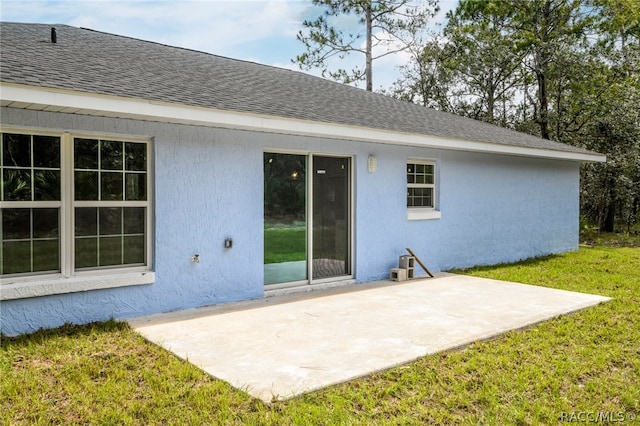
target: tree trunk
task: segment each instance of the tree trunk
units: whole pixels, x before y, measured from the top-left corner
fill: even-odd
[[[550,51],[550,23],[555,21],[551,11],[551,0],[546,0],[540,11],[541,17],[537,12],[535,19],[540,44],[535,47],[534,55],[535,63],[535,73],[538,87],[539,117],[539,122],[541,137],[545,139],[550,139],[549,127],[547,83],[546,79],[548,71],[548,64],[553,55]]]
[[[496,89],[493,82],[494,80],[493,72],[490,72],[489,77],[488,89],[487,94],[487,114],[488,112],[487,121],[493,125],[495,121],[495,95]]]
[[[632,210],[631,220],[629,220],[629,223],[627,232],[630,232],[631,225],[635,222],[636,223],[640,222],[639,218],[638,217],[638,213],[640,205],[640,197],[636,196],[634,198]]]
[[[366,80],[366,91],[372,91],[372,11],[371,2],[367,2],[365,10],[366,28],[366,54],[365,52],[366,60],[365,70]]]
[[[614,232],[615,223],[615,219],[616,201],[614,187],[615,181],[613,177],[609,174],[607,181],[607,185],[604,190],[609,194],[605,199],[604,216],[603,221],[600,227],[600,232]]]
[[[609,204],[606,209],[604,221],[600,230],[602,232],[614,232],[615,216],[615,207],[613,204]]]
[[[549,130],[548,105],[547,85],[546,78],[544,71],[538,68],[535,72],[537,80],[538,86],[538,97],[540,109],[539,116],[539,124],[541,133],[541,137],[545,139],[550,139]]]

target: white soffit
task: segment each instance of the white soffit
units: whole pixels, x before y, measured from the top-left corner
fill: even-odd
[[[310,136],[398,145],[436,148],[568,160],[586,162],[604,162],[607,158],[601,154],[578,153],[536,148],[469,141],[379,129],[303,120],[214,109],[140,99],[119,97],[13,84],[0,83],[0,105],[15,108],[49,111],[163,122],[259,131],[273,133]]]

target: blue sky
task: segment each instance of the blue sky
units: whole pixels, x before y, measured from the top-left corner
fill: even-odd
[[[298,69],[290,60],[305,50],[296,37],[304,19],[314,19],[318,13],[309,0],[201,0],[194,1],[142,0],[129,1],[112,0],[0,0],[0,17],[2,21],[59,24],[67,24],[211,53],[285,68]],[[374,88],[387,87],[400,76],[396,68],[407,61],[406,55],[398,54],[389,56],[374,63]],[[458,0],[440,0],[441,13],[435,20],[442,21],[444,13],[456,5]],[[352,55],[351,61],[358,64],[361,57]]]

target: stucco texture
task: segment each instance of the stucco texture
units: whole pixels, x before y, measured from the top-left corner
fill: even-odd
[[[573,162],[418,148],[149,122],[2,108],[2,125],[18,128],[129,136],[150,138],[153,146],[154,269],[156,282],[152,284],[3,301],[1,306],[2,332],[11,335],[72,323],[81,323],[112,318],[121,319],[161,312],[259,298],[263,296],[263,152],[271,150],[291,152],[346,155],[353,157],[354,221],[354,278],[358,283],[386,278],[408,246],[434,271],[483,264],[492,264],[576,249],[578,241],[578,213],[579,163]],[[406,194],[406,164],[408,157],[436,160],[438,173],[437,198],[441,219],[407,221]],[[378,159],[378,167],[375,173],[367,171],[367,159],[371,154]],[[224,238],[233,238],[233,249],[224,249]],[[191,255],[200,254],[200,263],[191,262]]]

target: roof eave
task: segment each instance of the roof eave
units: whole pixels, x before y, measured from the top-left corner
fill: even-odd
[[[263,132],[328,138],[410,146],[544,158],[584,162],[605,162],[607,157],[595,153],[565,151],[445,138],[421,134],[392,131],[380,129],[256,114],[191,106],[179,104],[113,96],[11,83],[0,82],[0,100],[2,106],[26,109],[152,121],[258,131]]]

